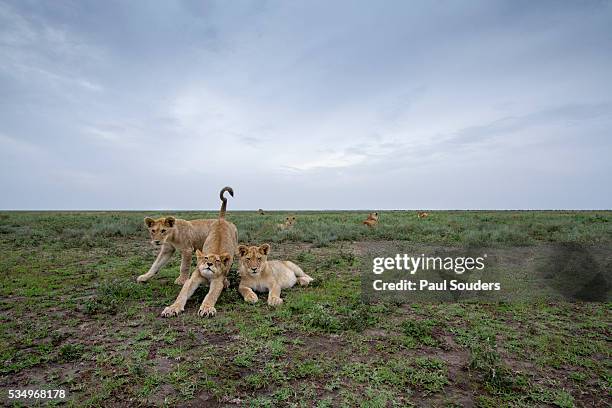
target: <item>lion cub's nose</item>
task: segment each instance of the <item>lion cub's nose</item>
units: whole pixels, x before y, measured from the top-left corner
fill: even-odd
[[[255,271],[253,272],[257,271],[257,269],[259,268],[255,267],[250,268],[253,270],[251,271]]]
[[[211,262],[207,262],[207,264],[209,267],[214,265],[213,264],[212,262]]]

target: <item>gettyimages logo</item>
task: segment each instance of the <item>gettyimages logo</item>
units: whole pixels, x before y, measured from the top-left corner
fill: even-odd
[[[477,270],[482,271],[485,267],[485,261],[487,254],[477,257],[454,257],[426,256],[422,254],[416,257],[405,254],[402,255],[398,254],[394,257],[378,257],[373,259],[372,273],[377,274],[381,274],[387,270],[391,270],[406,271],[413,275],[419,270],[439,270],[452,271],[460,275],[467,271]]]

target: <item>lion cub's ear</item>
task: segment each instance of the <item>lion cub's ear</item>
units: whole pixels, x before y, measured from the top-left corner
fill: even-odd
[[[174,217],[170,216],[164,219],[164,225],[171,228],[175,225],[175,221],[176,221]]]
[[[239,256],[244,256],[248,251],[248,247],[245,245],[239,245],[237,249]]]
[[[267,255],[269,253],[270,249],[271,248],[269,244],[265,243],[258,248],[259,252],[263,255]]]
[[[223,264],[226,265],[230,264],[231,262],[231,257],[229,253],[224,253],[220,255],[220,259]]]
[[[155,222],[155,220],[149,217],[145,217],[144,220],[145,225],[150,228]]]
[[[196,250],[196,256],[198,259],[204,257],[204,253],[201,250],[197,249]]]

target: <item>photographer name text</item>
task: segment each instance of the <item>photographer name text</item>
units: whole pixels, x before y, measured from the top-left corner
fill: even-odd
[[[379,291],[458,291],[497,291],[501,290],[501,285],[497,282],[483,282],[479,280],[476,282],[462,282],[455,280],[445,280],[437,282],[432,282],[422,279],[418,281],[403,280],[392,282],[386,282],[382,280],[374,280],[372,285],[374,290]]]
[[[407,254],[397,254],[392,257],[377,257],[372,260],[372,273],[379,276],[388,271],[403,271],[413,276],[418,271],[451,271],[458,275],[468,272],[484,270],[485,266],[486,254],[479,257],[435,257],[422,255],[418,256],[411,256]],[[386,281],[382,279],[377,279],[372,282],[372,286],[375,291],[497,291],[501,290],[500,282],[486,282],[479,280],[475,282],[466,282],[458,279],[434,281],[423,279],[414,280],[404,279],[393,281]]]

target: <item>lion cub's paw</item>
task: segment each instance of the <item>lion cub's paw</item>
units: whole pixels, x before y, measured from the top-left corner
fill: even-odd
[[[297,281],[300,285],[301,286],[308,286],[309,283],[313,281],[313,278],[306,276],[302,277],[298,277],[297,280]]]
[[[283,299],[282,299],[279,297],[269,297],[268,300],[268,305],[273,306],[281,305],[283,303]]]
[[[181,310],[178,306],[172,305],[167,307],[162,311],[161,316],[164,317],[172,317],[176,316],[182,312],[184,310]]]
[[[216,312],[216,310],[214,306],[204,305],[202,305],[198,311],[198,315],[202,317],[211,317],[215,316]]]
[[[190,278],[188,277],[178,276],[180,277],[177,277],[174,283],[178,285],[184,285],[184,283]]]
[[[146,274],[144,274],[139,276],[138,276],[136,280],[138,282],[146,282],[148,280],[148,276],[147,278]]]
[[[244,298],[245,301],[251,303],[255,303],[258,301],[258,297],[255,293],[251,292],[252,293],[248,293]]]
[[[229,288],[230,284],[229,280],[226,277],[224,280],[224,289],[225,289]]]

